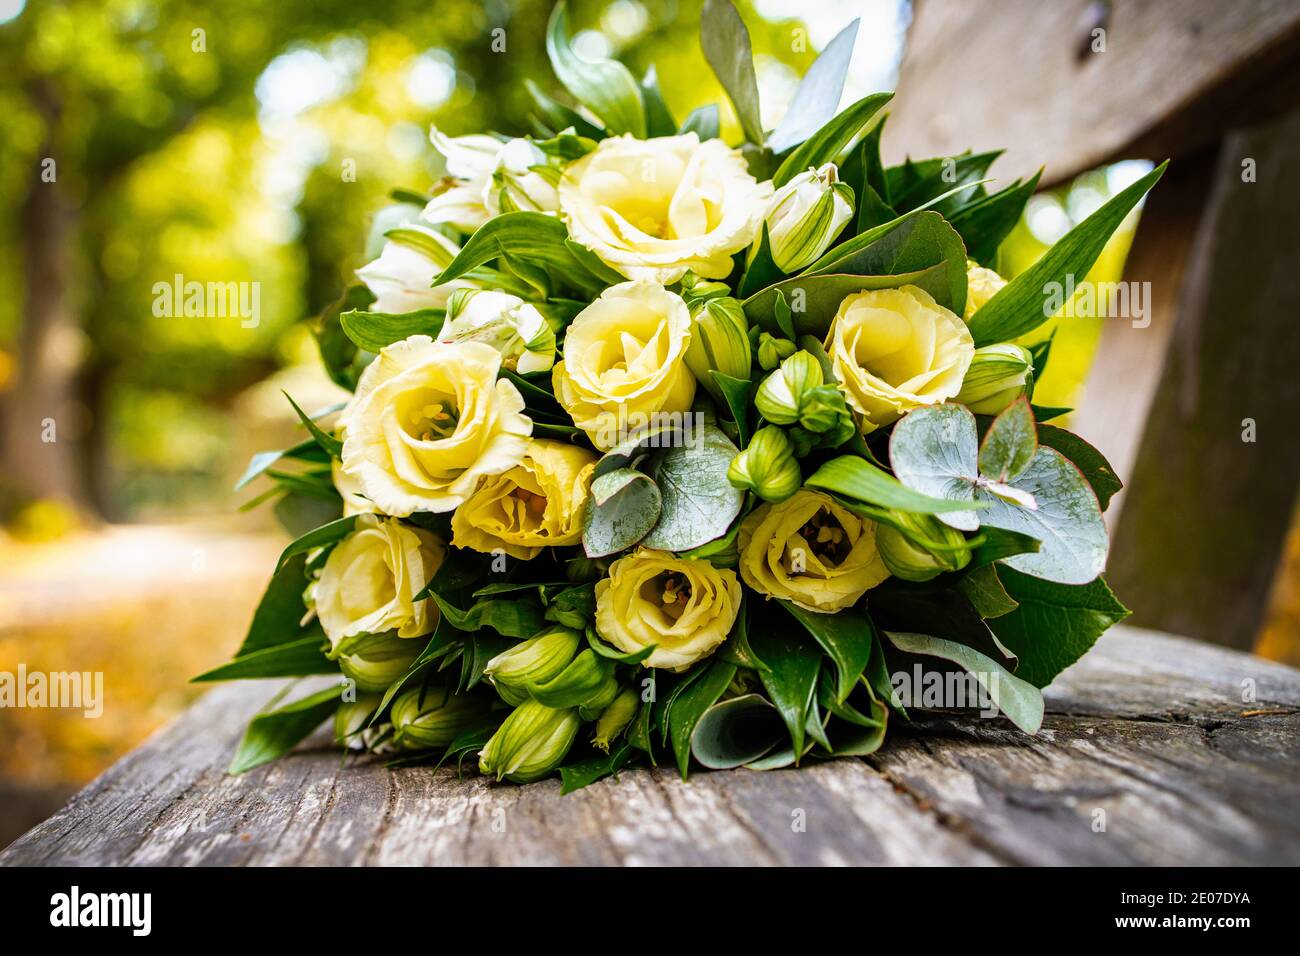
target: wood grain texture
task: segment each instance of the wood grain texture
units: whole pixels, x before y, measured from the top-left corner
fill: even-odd
[[[883,145],[889,161],[1006,147],[1007,153],[995,166],[1000,176],[1026,175],[1045,164],[1044,186],[1063,181],[1083,171],[1118,158],[1182,156],[1216,140],[1223,131],[1295,102],[1300,73],[1295,67],[1300,50],[1300,6],[1292,0],[1018,0],[921,0],[917,7]],[[1106,52],[1091,52],[1092,29],[1106,30]]]
[[[1108,576],[1118,592],[1133,596],[1135,623],[1231,646],[1251,648],[1260,629],[1300,483],[1300,447],[1293,424],[1300,413],[1300,330],[1293,318],[1300,291],[1300,272],[1294,263],[1300,240],[1300,115],[1300,111],[1231,133],[1224,139],[1207,193],[1206,206],[1181,277],[1160,272],[1147,253],[1125,277],[1152,280],[1151,301],[1159,303],[1150,328],[1130,331],[1130,341],[1144,334],[1168,336],[1169,346],[1132,465],[1112,462],[1129,484],[1109,560]],[[1181,227],[1180,217],[1143,218],[1137,243],[1166,244],[1175,258],[1184,242],[1170,235]],[[1254,166],[1254,179],[1242,178],[1246,161]],[[1248,422],[1253,427],[1254,441],[1244,441]]]
[[[415,865],[481,864],[760,865],[777,864],[1300,863],[1300,774],[1300,672],[1247,655],[1131,629],[1116,628],[1049,692],[1049,716],[1037,738],[1026,737],[1004,721],[938,715],[902,726],[885,751],[867,761],[841,760],[788,771],[700,773],[684,784],[669,770],[635,770],[561,798],[556,780],[518,788],[417,766],[390,771],[373,757],[342,756],[319,737],[277,763],[234,778],[223,772],[248,716],[269,697],[269,684],[222,686],[91,784],[61,811],[0,853],[0,864]],[[1253,682],[1256,701],[1242,703],[1243,680]],[[1092,830],[1097,810],[1106,812],[1106,832]]]

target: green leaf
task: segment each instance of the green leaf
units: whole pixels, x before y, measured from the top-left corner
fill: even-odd
[[[548,95],[532,79],[525,79],[524,85],[540,115],[549,124],[548,135],[557,134],[566,129],[572,128],[578,136],[594,139],[604,138],[605,131],[590,123],[575,111],[563,105]]]
[[[710,374],[725,400],[726,404],[737,430],[738,441],[741,446],[747,446],[750,437],[749,418],[749,394],[751,383],[746,380],[737,379],[716,370],[710,370]]]
[[[587,107],[603,121],[607,130],[614,134],[631,133],[638,139],[646,138],[646,118],[639,86],[630,71],[616,60],[588,61],[578,56],[571,45],[565,1],[561,0],[553,10],[548,26],[546,40],[547,53],[556,76],[573,97]]]
[[[943,522],[963,530],[973,530],[981,525],[1021,533],[1041,541],[1041,550],[1005,558],[1005,563],[1023,572],[1065,584],[1083,584],[1095,578],[1104,567],[1109,543],[1096,497],[1078,469],[1056,450],[1040,446],[1024,471],[1013,480],[998,485],[979,474],[975,418],[964,406],[948,404],[915,408],[894,427],[890,443],[891,464],[900,481],[923,494],[986,505],[986,510],[977,515],[974,511],[943,512],[938,515]],[[1017,502],[1013,496],[1026,497],[1033,507]]]
[[[319,427],[312,418],[303,411],[286,391],[281,390],[283,394],[302,423],[318,446],[333,458],[341,458],[342,442]]]
[[[737,289],[737,297],[743,299],[753,295],[784,277],[785,273],[778,267],[772,255],[770,238],[767,223],[763,222],[757,248],[747,263],[744,274]]]
[[[860,609],[851,609],[835,614],[813,613],[782,599],[779,604],[802,625],[824,649],[835,666],[837,676],[836,703],[844,702],[857,684],[870,659],[874,640],[872,623]]]
[[[923,286],[936,300],[959,316],[963,314],[967,291],[966,251],[960,235],[937,213],[927,209],[889,225],[880,235],[865,243],[860,240],[876,231],[865,233],[832,249],[811,265],[800,277],[830,273],[879,276],[923,273],[937,266],[943,266],[942,281]]]
[[[1045,687],[1063,670],[1084,655],[1103,632],[1126,617],[1130,613],[1117,599],[1103,579],[1099,578],[1083,586],[1069,586],[1050,582],[1003,567],[999,571],[999,577],[1008,595],[1020,605],[1016,610],[988,622],[998,636],[1020,659],[1019,676],[1037,686]]]
[[[1055,426],[1039,424],[1037,431],[1039,444],[1053,448],[1070,460],[1080,471],[1097,496],[1101,510],[1105,511],[1112,497],[1124,486],[1104,456],[1094,447],[1078,436],[1064,429]]]
[[[277,570],[283,567],[289,558],[333,543],[347,536],[352,530],[359,516],[353,515],[334,520],[310,531],[295,540],[284,549],[277,563]]]
[[[594,582],[567,587],[557,593],[546,607],[545,616],[546,620],[579,630],[585,629],[594,619],[595,609]]]
[[[952,215],[949,221],[962,237],[969,257],[982,265],[991,267],[1002,243],[1019,221],[1028,202],[1036,190],[1042,172],[1041,168],[1034,176],[1023,182],[1018,180],[1004,189],[969,205]],[[1035,370],[1041,371],[1035,362]]]
[[[300,638],[302,634],[300,623],[306,612],[302,594],[306,586],[305,555],[299,554],[282,563],[272,577],[255,611],[248,631],[235,656],[239,656]]]
[[[704,713],[715,704],[730,684],[737,670],[736,665],[718,659],[710,664],[702,677],[694,682],[672,701],[668,714],[669,736],[682,780],[687,780],[691,749],[691,741],[695,730]]]
[[[878,630],[936,634],[979,651],[1009,670],[1017,669],[1016,655],[999,641],[967,597],[956,587],[911,584],[894,579],[869,592],[868,608]]]
[[[504,636],[518,638],[531,638],[546,625],[542,608],[534,602],[520,599],[504,600],[485,598],[477,600],[467,609],[459,609],[435,590],[428,594],[435,601],[444,617],[457,629],[468,632],[474,632],[486,627]]]
[[[648,645],[634,652],[623,652],[606,643],[597,636],[594,628],[588,627],[584,630],[588,644],[598,655],[620,663],[631,665],[639,664],[650,656],[658,646],[657,644]]]
[[[715,425],[706,424],[681,443],[661,451],[652,460],[648,471],[663,498],[659,519],[641,542],[647,547],[670,551],[683,551],[699,547],[725,534],[740,511],[745,493],[731,485],[726,476],[728,468],[739,450]]]
[[[676,131],[676,124],[662,96],[655,67],[652,65],[647,71],[640,84],[641,95],[646,119],[647,136],[651,137],[672,136]]]
[[[429,308],[404,313],[394,314],[354,310],[343,313],[340,320],[344,333],[360,348],[376,353],[387,346],[417,334],[437,336],[443,327],[445,316],[445,309]]]
[[[705,57],[731,101],[747,140],[760,145],[764,140],[760,119],[759,95],[749,32],[730,0],[705,0],[700,17],[701,34],[700,43]]]
[[[859,26],[859,19],[855,18],[827,44],[802,79],[782,120],[768,138],[767,145],[774,153],[782,153],[806,140],[835,116],[843,89]]]
[[[645,475],[631,468],[620,468],[594,477],[584,519],[583,546],[588,558],[604,557],[631,547],[643,539],[656,524],[662,511],[662,495],[656,483]]]
[[[445,284],[495,259],[521,262],[544,269],[550,275],[560,277],[592,298],[605,286],[572,251],[564,223],[557,217],[530,211],[514,211],[496,216],[476,230],[445,270],[431,281],[433,285]]]
[[[701,141],[718,138],[720,134],[720,118],[718,104],[708,104],[697,108],[688,115],[680,129],[680,133],[695,132]]]
[[[885,171],[892,206],[901,212],[938,202],[939,211],[948,216],[969,203],[971,191],[978,188],[992,163],[1003,151],[997,150],[977,154],[967,153],[957,156],[939,157],[917,161],[908,160]]]
[[[629,763],[634,755],[634,751],[631,745],[625,741],[620,741],[612,747],[610,753],[560,767],[561,783],[561,796],[584,788],[601,779],[615,774]]]
[[[731,769],[752,763],[768,754],[789,738],[788,732],[781,716],[771,702],[756,693],[721,701],[708,709],[697,723],[691,738],[691,753],[699,763],[709,769],[720,770]]]
[[[1036,426],[1027,398],[1022,396],[1000,413],[991,424],[981,444],[978,455],[979,473],[998,482],[1009,482],[1020,476],[1029,465],[1038,448]]]
[[[263,474],[283,458],[320,463],[329,462],[329,454],[311,438],[285,449],[255,453],[251,458],[245,471],[232,490],[239,491],[257,477]]]
[[[989,564],[977,568],[962,577],[959,581],[957,587],[983,619],[1000,617],[1014,611],[1018,606],[1018,602],[1011,598],[1001,583],[995,566]]]
[[[940,658],[957,664],[975,677],[998,709],[1023,731],[1034,735],[1041,726],[1044,710],[1044,703],[1040,690],[1032,684],[1013,675],[987,656],[962,644],[928,635],[887,631],[886,635],[893,645],[904,652]]]
[[[803,753],[807,718],[812,701],[821,664],[821,652],[816,643],[807,641],[805,636],[789,627],[764,627],[751,630],[749,636],[751,649],[766,668],[758,672],[767,694],[785,722],[795,753]]]
[[[1056,243],[1032,266],[1007,284],[972,317],[969,326],[977,347],[1014,339],[1038,327],[1055,313],[1052,303],[1070,275],[1081,281],[1093,265],[1110,237],[1137,203],[1162,175],[1167,165],[1167,161],[1113,197]]]
[[[341,698],[340,687],[332,686],[294,702],[272,710],[268,710],[254,717],[247,729],[228,772],[237,775],[274,760],[288,752],[337,710]]]
[[[377,299],[364,284],[358,283],[347,288],[341,296],[322,311],[313,324],[313,330],[324,365],[329,376],[335,383],[349,390],[354,390],[365,357],[358,355],[358,348],[348,337],[341,326],[340,317],[343,312],[366,308]]]
[[[840,155],[869,124],[883,105],[893,98],[893,93],[875,93],[862,98],[834,117],[793,151],[781,164],[772,178],[775,186],[780,188],[801,172],[837,160]]]
[[[898,288],[905,285],[916,285],[933,294],[943,295],[948,282],[948,268],[946,262],[915,272],[881,275],[835,274],[799,275],[767,287],[742,302],[748,319],[774,335],[793,339],[803,334],[824,338],[840,305],[847,296],[859,291]],[[798,308],[793,311],[782,304],[789,299]],[[784,317],[792,324],[789,329],[782,328]]]
[[[230,661],[191,679],[191,683],[201,683],[245,679],[296,677],[339,672],[338,664],[325,656],[322,648],[328,645],[323,633],[317,633],[240,654]]]
[[[961,503],[942,497],[925,494],[906,486],[883,470],[858,456],[844,455],[825,463],[805,481],[805,485],[871,504],[917,513],[938,514],[953,512],[964,512],[972,506],[968,503]]]

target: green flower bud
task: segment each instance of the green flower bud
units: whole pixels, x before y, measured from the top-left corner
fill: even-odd
[[[359,690],[367,692],[383,692],[394,681],[405,674],[422,649],[423,643],[416,640],[396,637],[392,631],[381,635],[364,635],[360,640],[341,643],[337,649],[340,668],[344,675],[354,681]]]
[[[556,628],[517,644],[490,660],[483,671],[503,699],[511,705],[517,705],[529,698],[525,686],[531,683],[543,683],[561,674],[572,660],[582,639],[578,632],[567,628]]]
[[[530,700],[518,706],[504,721],[479,754],[479,769],[483,774],[520,783],[534,782],[550,774],[564,759],[573,743],[581,724],[576,708],[555,709]]]
[[[807,351],[797,351],[783,361],[778,369],[770,374],[759,387],[754,399],[756,407],[766,420],[775,424],[788,425],[799,421],[806,391],[822,386],[824,378],[822,368],[817,358]]]
[[[748,336],[748,324],[740,301],[731,297],[716,297],[704,301],[694,313],[691,335],[685,355],[685,361],[698,382],[704,386],[714,398],[725,406],[725,398],[710,373],[716,371],[731,378],[749,381],[752,358],[751,346]]]
[[[698,304],[708,299],[727,296],[731,294],[731,288],[724,282],[704,279],[689,271],[682,279],[682,295],[688,306],[693,309]]]
[[[766,372],[774,369],[786,358],[794,354],[796,347],[795,343],[787,339],[776,337],[766,332],[760,332],[758,336],[757,356],[760,365]]]
[[[482,696],[454,693],[450,687],[415,688],[402,693],[393,702],[390,714],[396,744],[405,749],[414,750],[444,747],[451,743],[461,732],[486,715],[489,707]]]
[[[838,168],[831,162],[818,169],[810,168],[794,177],[773,196],[766,218],[773,260],[783,272],[790,273],[808,266],[827,249],[852,217],[854,209],[852,188],[838,181]]]
[[[1002,343],[977,349],[963,381],[961,390],[953,401],[966,405],[975,414],[996,415],[1030,389],[1033,368],[1031,353],[1023,347],[1009,343]]]
[[[619,685],[611,669],[600,688],[579,706],[579,716],[581,720],[588,721],[596,718],[614,701],[619,692]]]
[[[734,458],[728,470],[727,479],[734,487],[752,491],[765,501],[778,502],[791,497],[802,485],[802,474],[787,437],[780,427],[769,425],[760,429],[753,437],[748,446]]]
[[[336,743],[340,745],[360,748],[364,746],[363,731],[371,716],[382,700],[382,695],[375,693],[358,695],[355,701],[343,701],[335,713],[334,726],[334,738]]]
[[[640,703],[639,695],[633,688],[626,688],[619,692],[613,701],[606,707],[597,720],[595,735],[592,741],[593,745],[608,753],[611,742],[619,736],[637,713]]]
[[[880,557],[889,571],[900,579],[916,582],[928,581],[941,573],[959,570],[970,562],[971,554],[966,538],[959,532],[930,515],[892,511],[897,527],[882,523],[877,527],[876,544]]]
[[[588,649],[578,654],[559,674],[544,682],[530,682],[526,688],[527,693],[533,700],[553,708],[577,707],[597,698],[604,692],[608,681],[612,680],[613,662]]]

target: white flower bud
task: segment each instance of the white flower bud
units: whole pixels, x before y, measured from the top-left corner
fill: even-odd
[[[784,272],[789,273],[802,269],[818,258],[830,245],[854,213],[853,193],[850,187],[838,181],[838,172],[834,163],[827,163],[819,169],[810,169],[794,177],[773,196],[766,218],[773,259]]]

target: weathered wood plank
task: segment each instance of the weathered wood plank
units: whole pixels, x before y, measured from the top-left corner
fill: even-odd
[[[0,853],[0,864],[724,864],[907,864],[1300,862],[1300,780],[1293,770],[1300,753],[1300,672],[1258,658],[1119,627],[1051,690],[1045,733],[1029,739],[1003,721],[936,716],[912,724],[871,761],[842,760],[790,771],[702,773],[683,784],[671,770],[633,771],[562,798],[555,780],[520,788],[416,766],[390,771],[371,757],[341,756],[319,738],[282,761],[235,778],[223,773],[246,719],[269,695],[268,685],[221,687],[77,795],[66,808]],[[1106,832],[1091,830],[1096,809],[1106,811]],[[1256,701],[1243,703],[1243,681],[1253,681]]]
[[[1085,170],[1119,158],[1182,156],[1216,140],[1223,131],[1295,102],[1300,71],[1294,68],[1300,51],[1300,6],[1289,0],[1071,0],[1051,3],[1038,0],[924,0],[918,2],[884,144],[888,159],[953,154],[964,150],[1007,149],[997,168],[1006,176],[1024,175],[1045,164],[1044,185],[1064,181]],[[1105,52],[1091,52],[1092,29],[1105,29]]]
[[[1300,328],[1292,318],[1300,293],[1300,272],[1294,264],[1300,238],[1300,110],[1274,120],[1231,133],[1222,143],[1201,222],[1181,277],[1157,266],[1147,254],[1125,278],[1152,281],[1151,297],[1158,302],[1150,329],[1122,329],[1125,319],[1111,319],[1108,336],[1165,335],[1171,342],[1131,469],[1116,464],[1128,483],[1107,572],[1118,592],[1133,596],[1136,623],[1239,648],[1252,648],[1260,628],[1300,483],[1300,444],[1293,433],[1300,410]],[[1181,241],[1171,235],[1181,222],[1142,218],[1138,243],[1167,243],[1175,256]],[[1244,178],[1246,161],[1253,166],[1253,177]],[[1091,421],[1100,428],[1106,418],[1093,415]],[[1090,393],[1106,386],[1089,382]]]

